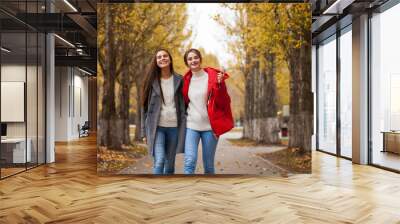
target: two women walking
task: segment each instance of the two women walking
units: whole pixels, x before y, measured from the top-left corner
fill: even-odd
[[[214,162],[215,154],[219,136],[233,128],[233,119],[230,104],[230,100],[224,80],[228,78],[227,74],[214,68],[207,67],[203,68],[201,53],[196,49],[190,49],[184,55],[184,61],[189,71],[182,77],[174,72],[172,58],[169,51],[162,49],[156,51],[143,85],[142,98],[142,132],[149,147],[149,154],[153,156],[153,174],[174,174],[175,159],[176,153],[184,153],[184,174],[194,174],[196,168],[199,142],[201,138],[204,172],[206,174],[215,174]]]

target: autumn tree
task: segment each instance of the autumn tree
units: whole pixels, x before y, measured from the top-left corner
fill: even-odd
[[[98,11],[98,27],[99,32],[98,36],[99,52],[99,85],[102,93],[99,117],[99,141],[100,145],[115,149],[123,149],[125,145],[130,145],[129,118],[129,111],[132,111],[131,106],[131,102],[136,102],[136,112],[140,111],[141,94],[140,93],[142,82],[149,64],[153,55],[158,48],[168,48],[174,54],[180,51],[180,45],[183,40],[187,39],[190,33],[185,34],[183,31],[186,20],[186,6],[183,4],[158,4],[144,3],[142,4],[99,4]],[[136,127],[140,127],[140,113],[136,113]],[[132,89],[136,89],[136,100],[131,100]],[[140,134],[140,128],[136,128],[136,139]]]
[[[310,4],[279,4],[275,13],[277,24],[277,32],[281,37],[279,43],[289,68],[291,78],[290,85],[290,109],[289,132],[289,146],[301,148],[301,152],[311,151],[311,138],[313,131],[313,99],[311,85],[311,34],[310,30],[311,24]]]
[[[245,77],[245,112],[244,137],[271,143],[276,143],[278,130],[276,114],[277,110],[277,90],[276,85],[277,65],[286,64],[290,75],[290,97],[289,146],[300,148],[303,152],[311,150],[312,117],[311,73],[310,69],[311,61],[311,36],[309,31],[311,23],[310,9],[308,4],[270,4],[258,3],[256,4],[224,4],[224,6],[234,11],[236,16],[233,24],[218,17],[216,18],[226,29],[229,35],[236,36],[231,43],[231,51],[236,57],[241,70]],[[287,83],[282,80],[280,71],[279,84]]]
[[[272,42],[270,25],[273,21],[269,20],[268,15],[271,19],[272,15],[264,12],[272,9],[270,4],[225,4],[224,6],[229,8],[235,11],[235,22],[230,24],[229,21],[224,21],[217,17],[216,19],[225,27],[228,33],[236,37],[231,44],[231,51],[237,59],[240,69],[245,77],[245,95],[244,128],[244,137],[253,139],[267,143],[279,143],[279,121],[277,117],[277,94],[275,78],[277,59],[273,43]]]

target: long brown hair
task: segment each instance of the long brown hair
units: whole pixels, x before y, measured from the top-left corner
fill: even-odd
[[[142,100],[141,104],[146,112],[148,107],[148,102],[150,91],[152,87],[153,82],[156,80],[160,83],[161,74],[161,70],[159,66],[158,68],[157,61],[157,53],[161,51],[165,51],[169,56],[170,60],[170,64],[169,66],[171,74],[174,74],[173,61],[172,57],[169,51],[163,48],[160,48],[155,51],[154,55],[146,73],[146,74],[143,85],[142,92]],[[161,83],[160,86],[160,91],[162,99],[164,103],[164,99],[161,88]]]

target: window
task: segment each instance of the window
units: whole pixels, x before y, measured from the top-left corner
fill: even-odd
[[[0,24],[0,42],[1,50],[0,65],[1,73],[0,78],[1,84],[0,86],[2,97],[13,95],[15,100],[13,108],[18,108],[18,111],[10,109],[11,107],[3,102],[0,106],[1,114],[6,115],[1,118],[2,128],[2,141],[0,145],[0,178],[4,178],[11,175],[18,173],[45,163],[45,60],[46,56],[45,47],[45,35],[4,13],[0,13],[0,17],[11,22]],[[19,14],[41,12],[44,1],[24,2],[14,2],[10,1],[5,4],[16,10]]]
[[[340,38],[340,154],[345,157],[352,158],[352,37],[351,26],[349,26],[343,30],[342,30]]]
[[[318,149],[324,151],[332,153],[336,153],[336,90],[336,39],[335,35],[319,45],[318,52],[318,100]]]
[[[400,3],[382,13],[374,15],[371,19],[371,70],[371,97],[370,101],[371,107],[371,121],[372,159],[373,164],[397,170],[400,170],[400,149],[400,132],[400,105],[399,101],[400,91],[400,67],[399,58],[400,46],[399,42],[400,38],[400,33],[397,28],[400,20]],[[387,137],[384,140],[384,134]]]

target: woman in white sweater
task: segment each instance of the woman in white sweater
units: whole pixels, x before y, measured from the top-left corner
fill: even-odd
[[[169,52],[165,49],[161,49],[156,51],[144,81],[142,93],[142,134],[143,140],[149,145],[149,154],[153,156],[154,160],[153,169],[153,174],[173,174],[174,170],[176,153],[183,152],[183,144],[185,136],[185,107],[182,94],[182,77],[174,72],[172,58]]]
[[[215,154],[219,136],[233,128],[233,119],[230,104],[230,99],[224,81],[229,75],[214,68],[207,67],[203,68],[201,65],[202,60],[201,53],[196,49],[189,49],[184,56],[184,61],[190,70],[184,75],[183,82],[183,95],[187,109],[187,116],[185,145],[184,174],[194,174],[197,161],[198,147],[200,139],[202,143],[202,150],[204,170],[204,174],[215,174],[214,162]]]

